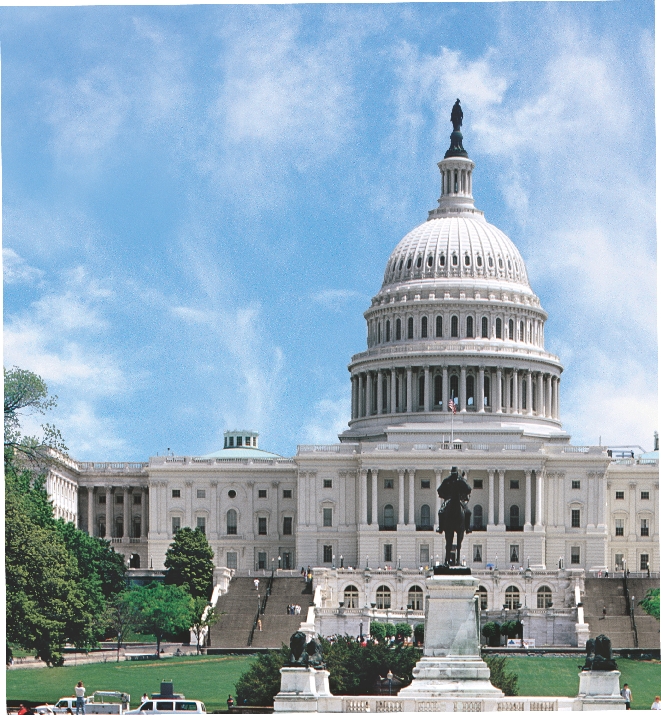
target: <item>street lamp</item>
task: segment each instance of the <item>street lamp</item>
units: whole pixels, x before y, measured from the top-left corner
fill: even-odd
[[[392,695],[392,685],[393,675],[392,671],[389,670],[387,677],[389,684],[389,694]]]
[[[366,565],[365,570],[370,570],[369,567],[369,557],[367,554],[366,559]]]
[[[360,643],[364,642],[363,641],[363,622],[361,619],[359,626],[360,624]]]
[[[278,570],[282,569],[281,568],[281,565],[282,557],[280,556],[278,556]]]
[[[344,569],[343,555],[340,555],[340,568]]]
[[[335,559],[335,555],[333,553],[332,560],[332,569],[335,569],[336,567]]]

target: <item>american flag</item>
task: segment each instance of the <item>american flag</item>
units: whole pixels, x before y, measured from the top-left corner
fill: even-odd
[[[451,398],[449,401],[448,405],[453,414],[456,414],[456,408],[454,399]]]

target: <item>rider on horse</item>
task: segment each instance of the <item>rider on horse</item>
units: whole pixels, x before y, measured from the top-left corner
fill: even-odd
[[[445,530],[445,512],[451,500],[456,498],[460,501],[464,515],[465,533],[471,533],[470,525],[472,513],[468,507],[467,502],[470,497],[471,487],[464,478],[465,471],[460,476],[457,467],[452,467],[450,475],[444,479],[438,490],[438,494],[440,498],[446,500],[439,511],[439,534]]]

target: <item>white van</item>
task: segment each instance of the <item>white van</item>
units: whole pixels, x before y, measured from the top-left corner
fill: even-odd
[[[148,699],[136,710],[127,711],[124,715],[138,715],[142,713],[146,715],[153,713],[180,713],[188,715],[199,715],[207,713],[204,703],[200,701],[184,699]]]

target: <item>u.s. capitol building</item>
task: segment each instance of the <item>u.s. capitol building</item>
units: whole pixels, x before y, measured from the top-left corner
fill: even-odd
[[[327,614],[373,606],[377,610],[420,609],[424,590],[424,570],[444,554],[444,538],[436,533],[440,503],[436,490],[453,465],[460,467],[471,487],[472,533],[466,535],[461,555],[479,578],[483,606],[492,611],[524,604],[539,615],[538,641],[573,642],[577,637],[567,620],[587,573],[622,570],[659,572],[658,503],[658,451],[623,456],[600,446],[573,446],[561,423],[561,361],[544,348],[545,312],[529,283],[523,258],[509,237],[488,222],[473,201],[473,162],[463,147],[458,125],[440,163],[441,193],[437,207],[394,248],[385,268],[383,284],[366,311],[367,349],[353,356],[349,368],[352,389],[351,418],[337,445],[299,445],[296,456],[287,458],[262,450],[255,431],[227,431],[223,449],[204,456],[157,456],[144,463],[102,463],[62,461],[49,477],[55,508],[89,533],[110,539],[136,571],[160,570],[175,531],[184,526],[203,529],[215,554],[218,574],[325,567],[315,573]],[[335,619],[326,629],[344,625]]]

